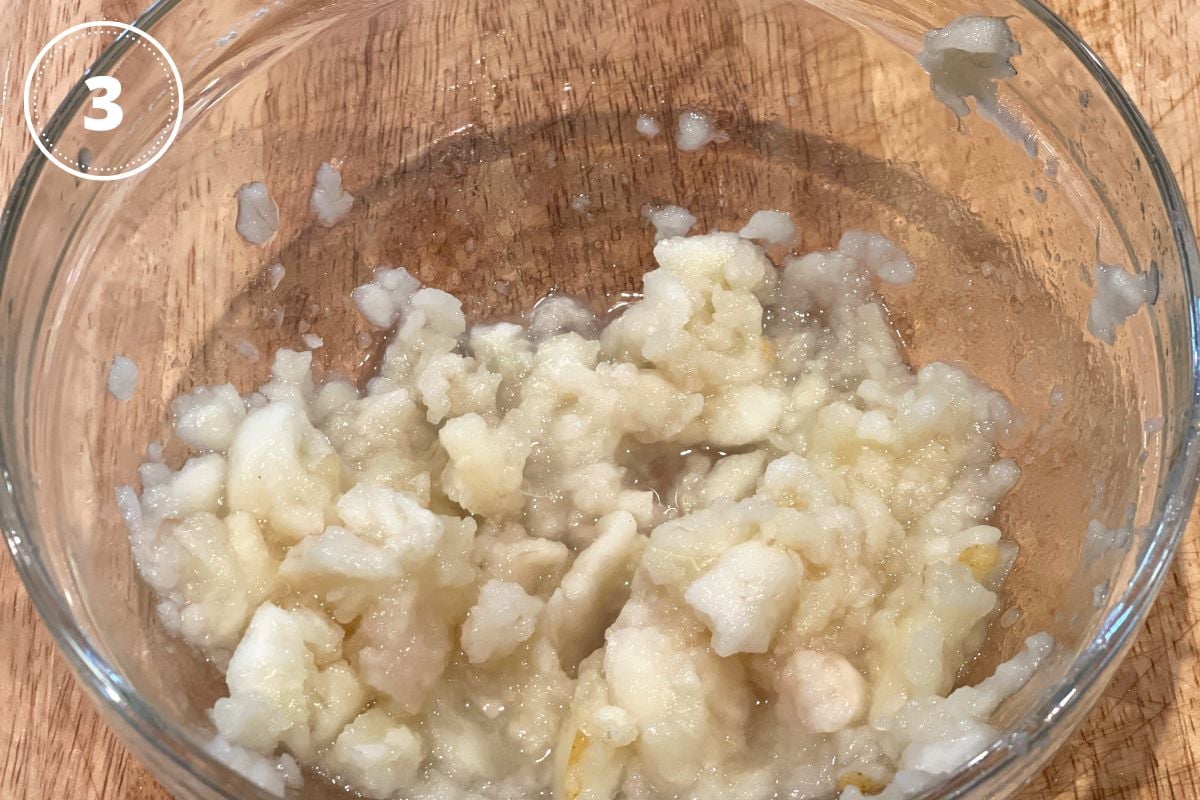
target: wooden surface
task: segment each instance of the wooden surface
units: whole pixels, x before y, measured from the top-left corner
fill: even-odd
[[[1055,798],[1156,798],[1200,796],[1200,673],[1196,653],[1200,615],[1200,519],[1194,518],[1177,562],[1143,633],[1103,698],[1074,739],[1022,793],[1024,800]],[[161,800],[167,796],[104,726],[76,685],[27,599],[8,557],[0,558],[0,766],[0,800],[39,800],[43,798]],[[1182,187],[1194,219],[1200,217],[1200,189],[1196,169],[1200,149],[1200,13],[1191,0],[1057,0],[1051,4],[1091,43],[1122,81],[1155,130]],[[137,4],[124,0],[7,0],[0,42],[0,187],[5,194],[30,144],[19,111],[23,74],[40,45],[71,24],[88,19],[132,19]]]

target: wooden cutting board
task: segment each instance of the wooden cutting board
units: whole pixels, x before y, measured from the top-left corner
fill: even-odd
[[[1200,798],[1200,670],[1195,649],[1200,641],[1200,516],[1194,516],[1179,556],[1146,627],[1106,694],[1075,738],[1022,793],[1023,800],[1058,798]],[[7,556],[0,559],[0,800],[165,800],[168,796],[105,727],[75,683],[31,605]],[[1122,81],[1152,125],[1179,180],[1194,220],[1200,217],[1200,7],[1192,0],[1052,0],[1051,4],[1094,47]],[[40,46],[69,25],[89,19],[132,20],[144,0],[8,0],[0,45],[0,137],[0,189],[5,195],[30,145],[17,100],[25,70]]]

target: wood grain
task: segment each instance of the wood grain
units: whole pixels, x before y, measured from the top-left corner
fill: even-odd
[[[1200,610],[1200,517],[1193,517],[1178,560],[1143,633],[1095,710],[1075,738],[1022,793],[1023,800],[1059,798],[1160,798],[1200,796],[1200,666],[1197,662]],[[42,798],[160,800],[167,795],[102,723],[74,681],[36,615],[8,558],[0,558],[0,743],[0,800],[38,800]],[[1051,3],[1095,49],[1120,78],[1157,133],[1179,181],[1193,218],[1200,217],[1200,190],[1197,173],[1200,150],[1200,14],[1189,0],[1059,0]],[[132,19],[137,5],[127,0],[7,0],[6,29],[0,33],[0,94],[8,98],[0,107],[0,185],[6,192],[29,147],[18,100],[25,69],[42,43],[72,23],[88,19]]]

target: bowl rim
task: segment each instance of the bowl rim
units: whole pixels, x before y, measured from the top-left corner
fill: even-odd
[[[971,761],[916,796],[922,800],[1013,790],[1044,765],[1087,714],[1133,642],[1172,563],[1186,527],[1200,477],[1200,321],[1196,302],[1186,303],[1192,385],[1191,403],[1176,414],[1185,434],[1167,462],[1170,466],[1162,483],[1164,508],[1149,537],[1145,555],[1104,623],[1068,671],[1036,705],[1015,721],[1005,736]],[[147,703],[92,646],[49,574],[20,511],[3,444],[0,439],[0,527],[26,591],[74,675],[107,721],[120,724],[119,734],[137,758],[156,754],[154,777],[168,780],[157,768],[171,766],[200,782],[216,797],[233,800],[259,794],[259,789],[205,750],[195,737]],[[1016,0],[1071,51],[1113,103],[1149,167],[1181,261],[1186,296],[1194,301],[1200,273],[1200,255],[1187,208],[1169,163],[1148,124],[1118,80],[1089,45],[1040,0]],[[13,241],[28,200],[48,159],[31,146],[0,215],[0,287],[7,274]],[[82,81],[69,92],[46,126],[46,135],[56,140],[87,97]],[[133,27],[149,31],[184,0],[158,0],[132,22]],[[106,48],[93,65],[100,70],[116,62],[133,42],[125,33]]]

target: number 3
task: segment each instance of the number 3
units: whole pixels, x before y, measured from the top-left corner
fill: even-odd
[[[104,117],[94,117],[85,115],[83,119],[84,126],[87,130],[101,132],[113,130],[120,125],[123,120],[123,109],[114,101],[120,96],[122,89],[120,82],[117,78],[110,76],[95,76],[85,80],[85,86],[92,91],[100,90],[104,93],[91,98],[93,110],[104,113]]]

